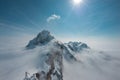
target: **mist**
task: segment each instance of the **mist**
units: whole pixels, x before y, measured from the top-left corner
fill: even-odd
[[[91,39],[84,40],[84,41],[82,39],[79,41],[84,42],[86,42],[91,49],[91,51],[84,51],[80,53],[79,53],[75,56],[82,62],[78,63],[70,63],[65,60],[63,62],[64,67],[63,72],[63,79],[66,80],[119,80],[120,78],[119,73],[120,75],[120,55],[119,44],[117,41],[109,40],[103,40]],[[36,55],[32,53],[37,53],[41,50],[35,48],[34,52],[30,50],[28,51],[25,50],[25,46],[27,45],[28,41],[32,39],[34,37],[32,36],[22,36],[20,37],[2,37],[0,40],[0,73],[0,80],[22,80],[24,76],[25,71],[27,71],[31,73],[33,73],[37,71],[37,69],[35,66],[34,62]],[[64,40],[63,42],[65,42]]]

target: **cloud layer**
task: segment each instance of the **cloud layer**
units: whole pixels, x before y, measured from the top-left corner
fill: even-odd
[[[54,14],[51,15],[51,16],[47,18],[47,21],[48,23],[55,20],[59,20],[61,17],[61,16]]]
[[[81,53],[76,55],[76,57],[82,61],[82,63],[68,63],[67,61],[63,60],[64,67],[63,74],[63,80],[80,80],[78,79],[85,80],[120,80],[120,75],[119,77],[120,71],[120,52],[113,51],[97,53],[100,51],[93,50],[86,53],[87,52],[81,52]],[[13,80],[21,80],[23,79],[25,75],[24,74],[26,71],[30,73],[34,73],[38,71],[39,67],[38,69],[39,66],[36,66],[38,63],[36,63],[36,56],[37,58],[41,55],[38,54],[42,51],[40,48],[37,48],[33,50],[25,50],[24,48],[28,42],[32,37],[24,36],[20,37],[20,36],[18,37],[13,37],[15,38],[9,37],[1,37],[0,40],[0,73],[0,80],[8,80],[6,79]],[[93,42],[93,45],[97,44],[96,45],[95,47],[98,46],[98,49],[105,46],[105,45],[101,46],[100,46],[96,43]],[[106,45],[107,46],[104,48],[110,48],[107,50],[109,50],[113,49]],[[45,50],[43,46],[43,51],[47,50],[46,48]],[[90,46],[89,44],[90,48],[92,46],[92,42]],[[100,42],[99,40],[98,43]],[[115,42],[114,40],[113,43]],[[89,40],[88,38],[87,40]],[[37,61],[39,62],[39,60]]]

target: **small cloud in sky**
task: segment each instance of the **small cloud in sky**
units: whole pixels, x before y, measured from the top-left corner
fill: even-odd
[[[55,20],[59,20],[61,17],[61,16],[54,14],[51,15],[51,16],[47,18],[47,21],[48,23]]]

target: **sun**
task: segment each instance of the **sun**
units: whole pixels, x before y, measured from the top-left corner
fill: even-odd
[[[81,0],[73,0],[74,4],[77,5],[81,3],[83,1]]]

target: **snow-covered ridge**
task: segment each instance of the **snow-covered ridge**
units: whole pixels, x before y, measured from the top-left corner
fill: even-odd
[[[73,42],[71,41],[67,43],[59,43],[61,41],[56,40],[50,33],[49,31],[45,30],[44,30],[40,32],[34,39],[29,41],[28,45],[25,47],[30,49],[33,48],[37,47],[35,46],[40,46],[44,45],[48,43],[54,39],[54,41],[59,42],[57,43],[61,44],[67,47],[68,48],[69,48],[73,51],[78,52],[84,48],[89,48],[87,44],[80,42]]]
[[[35,72],[29,73],[33,75],[28,76],[28,74],[26,71],[24,80],[76,80],[75,76],[77,75],[81,72],[78,72],[77,71],[79,71],[79,67],[81,67],[81,69],[85,69],[86,70],[85,68],[90,69],[88,68],[95,70],[93,69],[98,70],[98,75],[101,70],[102,64],[107,64],[112,60],[111,56],[107,55],[103,52],[95,51],[89,47],[86,43],[78,42],[73,42],[71,41],[67,43],[63,43],[58,40],[57,40],[51,35],[49,31],[45,30],[44,30],[38,34],[34,39],[30,41],[26,47],[28,49],[24,49],[27,51],[28,50],[33,51],[33,53],[31,53],[38,56],[35,57],[35,61],[33,61],[35,65],[34,65],[37,69],[37,71]],[[73,77],[75,78],[72,78],[74,79],[68,78],[73,76],[70,74],[71,72],[72,70],[75,74],[77,72],[78,74],[75,75]],[[68,72],[67,74],[71,75],[71,76],[68,77],[65,73]],[[39,50],[39,52],[34,52],[34,51]],[[90,78],[92,79],[90,80],[96,80],[94,79]],[[85,79],[83,80],[87,80],[89,79]],[[77,66],[77,67],[74,66],[78,65]],[[71,70],[70,72],[69,70],[69,69]],[[79,80],[79,79],[80,78],[76,79]],[[74,71],[75,69],[76,71]],[[86,78],[85,76],[84,78]]]
[[[37,72],[33,74],[33,76],[28,77],[26,72],[25,80],[29,79],[30,80],[38,80],[36,79],[41,80],[63,80],[63,71],[62,73],[63,67],[63,61],[62,63],[63,59],[64,59],[69,62],[78,61],[76,57],[75,56],[74,52],[79,52],[84,49],[88,49],[89,47],[88,48],[87,44],[80,42],[75,42],[63,43],[57,40],[51,35],[49,31],[45,30],[44,30],[38,34],[34,39],[30,41],[26,47],[29,51],[29,49],[33,49],[37,47],[41,48],[41,47],[45,46],[43,47],[45,48],[49,51],[48,52],[44,52],[42,59],[43,59],[44,56],[44,60],[39,59],[40,61],[38,64],[41,64],[41,62],[42,61],[42,68],[39,68],[41,69]],[[41,54],[43,53],[38,53]],[[41,67],[40,65],[39,67]]]
[[[71,61],[77,61],[77,59],[75,57],[75,53],[79,53],[84,50],[86,49],[90,49],[90,48],[87,44],[80,42],[73,42],[71,41],[67,43],[63,43],[57,40],[51,35],[49,31],[45,30],[44,30],[40,32],[34,39],[29,41],[28,45],[25,47],[28,49],[32,49],[36,47],[48,46],[54,49],[59,49],[60,47],[62,54],[66,60],[70,62]]]
[[[88,45],[84,43],[80,42],[74,42],[70,41],[70,42],[64,44],[69,48],[70,48],[71,51],[78,52],[82,50],[83,49],[87,49],[88,48],[89,49]]]

